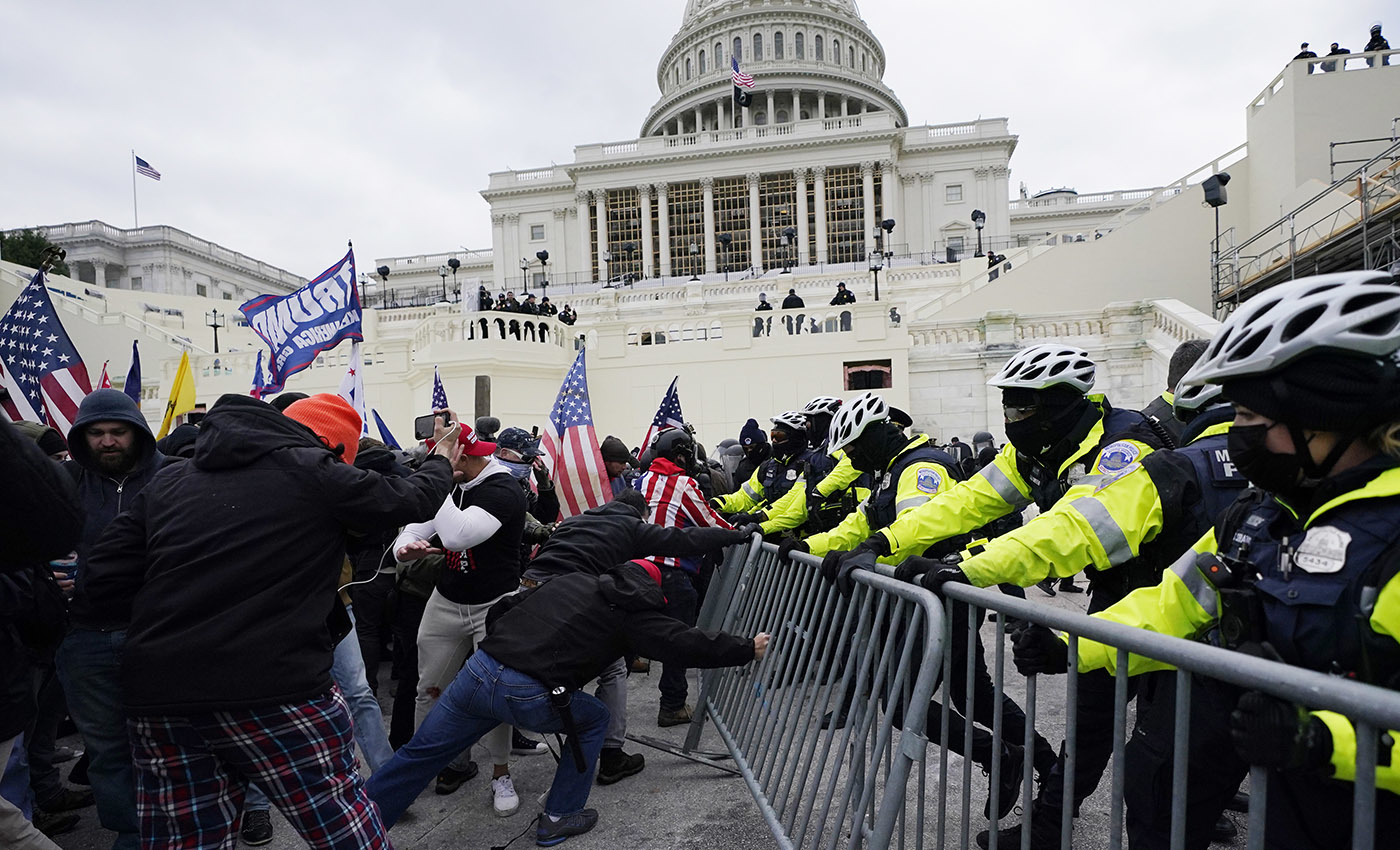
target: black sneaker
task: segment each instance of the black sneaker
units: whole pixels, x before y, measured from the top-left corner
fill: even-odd
[[[466,769],[460,770],[449,767],[442,770],[437,777],[435,787],[435,793],[439,795],[445,795],[453,793],[465,782],[475,777],[479,772],[479,767],[475,761],[469,761]]]
[[[273,829],[269,810],[250,810],[244,812],[240,833],[240,837],[243,843],[248,846],[260,846],[271,842],[273,838]]]
[[[37,802],[38,807],[46,812],[57,813],[84,808],[94,804],[94,799],[92,791],[87,789],[79,790],[64,787],[57,795]]]
[[[601,753],[598,763],[597,782],[601,785],[609,785],[641,772],[645,766],[644,756],[640,754],[627,754],[619,748],[604,748]]]
[[[1046,595],[1053,597],[1057,595],[1053,579],[1048,578],[1034,585]]]
[[[46,836],[50,838],[67,833],[73,830],[81,819],[81,816],[70,812],[50,813],[35,810],[32,822],[37,829]]]
[[[86,786],[91,785],[88,778],[89,756],[85,751],[77,760],[69,771],[67,779],[71,784]]]
[[[536,831],[536,846],[547,847],[557,845],[571,836],[587,833],[597,825],[598,815],[596,810],[586,808],[575,814],[563,816],[556,820],[547,814],[540,814]]]
[[[1217,821],[1212,830],[1211,843],[1231,843],[1238,835],[1239,830],[1231,819],[1222,814]]]
[[[1058,588],[1060,592],[1071,593],[1085,593],[1084,588],[1076,584],[1070,576],[1061,580]]]
[[[1005,744],[1001,761],[999,783],[998,810],[997,818],[1002,819],[1007,817],[1019,803],[1020,796],[1023,760],[1023,748],[1015,745]],[[984,816],[988,821],[992,820],[991,805],[991,789],[989,784],[988,797],[984,805]],[[990,783],[990,769],[983,769],[988,777]]]
[[[1248,792],[1238,791],[1234,796],[1225,806],[1226,810],[1244,813],[1248,812],[1250,800]]]
[[[1060,850],[1060,822],[1059,811],[1038,807],[1034,810],[1032,818],[1030,850]],[[1013,850],[1021,847],[1022,823],[999,829],[998,847]],[[976,838],[977,845],[984,850],[990,846],[990,831],[984,830],[979,832]]]
[[[526,737],[519,730],[512,728],[512,754],[519,755],[540,755],[549,751],[548,745],[544,742]]]

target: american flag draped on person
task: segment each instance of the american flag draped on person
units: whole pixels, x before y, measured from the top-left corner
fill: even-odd
[[[9,393],[2,406],[10,421],[28,420],[45,422],[64,435],[70,430],[82,399],[91,392],[90,378],[78,352],[62,325],[43,281],[45,272],[39,270],[0,320],[0,380]]]
[[[554,462],[554,476],[560,499],[561,517],[566,518],[607,502],[611,492],[593,425],[586,375],[585,351],[580,351],[563,383],[543,434],[543,441],[547,452]]]
[[[650,447],[655,436],[662,431],[671,428],[679,428],[685,425],[678,396],[678,376],[671,383],[649,428],[641,445],[643,451]]]

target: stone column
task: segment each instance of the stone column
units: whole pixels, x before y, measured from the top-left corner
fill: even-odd
[[[578,230],[573,262],[577,262],[576,281],[591,280],[591,213],[589,193],[585,191],[576,193],[575,215],[577,219]]]
[[[609,276],[609,264],[604,262],[603,255],[609,251],[609,246],[607,216],[607,191],[603,189],[593,191],[595,209],[597,235],[596,255],[599,279],[606,281]]]
[[[641,246],[642,271],[643,277],[649,278],[655,276],[655,269],[652,262],[653,254],[651,199],[652,187],[648,184],[642,184],[638,186],[639,211],[641,218]]]
[[[107,270],[109,265],[99,260],[93,262],[95,285],[99,288],[108,288],[108,283]],[[172,291],[170,294],[184,294],[182,293],[176,293]]]
[[[716,267],[715,215],[714,210],[713,177],[707,176],[701,178],[703,192],[704,246],[704,271],[708,273],[713,271]]]
[[[1009,168],[1002,165],[992,166],[991,173],[992,179],[987,211],[989,215],[989,223],[995,219],[995,232],[1000,239],[1010,237],[1008,191],[1009,178]]]
[[[694,108],[695,132],[698,133],[703,130],[703,120],[702,107],[698,105]]]
[[[794,169],[797,202],[796,206],[797,228],[797,263],[801,266],[809,265],[810,260],[808,232],[808,212],[806,192],[806,185],[808,169],[804,168]]]
[[[881,204],[883,211],[883,218],[894,219],[899,224],[903,216],[901,211],[897,209],[897,202],[896,197],[898,186],[898,178],[895,172],[895,165],[893,159],[885,159],[880,164],[882,180],[881,187]],[[893,250],[888,244],[886,250]]]
[[[717,103],[717,129],[732,129],[732,117],[726,107],[726,98],[720,98]]]
[[[846,95],[842,95],[840,101],[841,110],[839,115],[843,118],[848,117],[849,99]]]
[[[938,244],[940,236],[935,213],[935,206],[934,191],[936,186],[935,173],[931,172],[922,172],[917,175],[920,187],[919,192],[923,223],[923,237],[926,250],[931,252],[940,251],[944,246]]]
[[[791,91],[791,102],[792,102],[789,119],[790,123],[795,123],[800,120],[800,105],[801,95],[799,90],[795,89]]]
[[[518,296],[523,287],[524,279],[515,278],[515,274],[519,271],[518,262],[521,257],[521,251],[519,234],[520,226],[520,213],[506,213],[505,228],[505,238],[507,249],[505,272],[507,281],[518,280],[518,283],[507,286],[507,289],[512,289],[516,291]]]
[[[566,223],[571,209],[567,207],[553,207],[552,211],[554,232],[549,238],[554,241],[555,249],[550,252],[551,263],[541,269],[553,285],[552,275],[566,273],[569,265],[567,228]]]
[[[751,172],[746,175],[749,200],[750,262],[751,268],[760,270],[764,269],[763,260],[761,238],[760,205],[759,189],[760,185],[760,175],[756,172]]]
[[[817,93],[818,118],[823,120],[827,117],[826,108],[826,91],[818,91]]]
[[[813,169],[814,181],[814,194],[816,233],[817,264],[825,264],[828,260],[827,204],[825,197],[824,185],[826,166],[819,166]]]
[[[868,257],[874,251],[874,242],[873,231],[877,224],[875,220],[875,205],[873,180],[875,164],[870,161],[861,162],[861,167],[863,186],[863,202],[864,236],[865,253]]]
[[[660,276],[664,278],[670,277],[672,273],[671,266],[668,197],[668,183],[657,183],[656,187],[658,210],[658,219],[660,250]]]
[[[775,92],[770,88],[767,92],[767,121],[770,126],[776,123],[775,100]]]

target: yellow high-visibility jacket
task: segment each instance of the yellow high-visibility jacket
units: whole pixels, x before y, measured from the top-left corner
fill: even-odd
[[[786,530],[799,528],[807,521],[807,491],[804,480],[800,480],[781,498],[767,509],[768,520],[761,524],[762,531],[765,535]],[[861,476],[842,451],[838,450],[831,455],[839,459],[834,468],[816,486],[817,493],[825,499],[844,491]]]

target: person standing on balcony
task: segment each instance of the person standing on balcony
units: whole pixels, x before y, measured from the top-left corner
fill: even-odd
[[[829,302],[831,306],[838,306],[850,304],[854,304],[856,301],[854,294],[848,290],[844,282],[837,283],[837,291],[833,299]]]
[[[770,311],[773,309],[771,304],[767,300],[766,293],[759,293],[759,304],[755,309],[758,311]]]
[[[1351,53],[1350,49],[1340,47],[1338,42],[1333,42],[1330,46],[1330,50],[1327,56],[1331,57],[1341,55],[1347,55]],[[1320,63],[1324,72],[1331,72],[1336,70],[1337,62],[1333,61]]]
[[[805,304],[802,298],[796,294],[795,289],[790,288],[788,293],[781,305],[783,310],[792,309],[801,309],[805,308]]]
[[[1370,27],[1370,38],[1363,51],[1369,52],[1383,50],[1389,50],[1390,46],[1382,34],[1382,23],[1376,22]]]
[[[1300,46],[1300,52],[1293,58],[1295,61],[1301,59],[1310,59],[1317,58],[1317,54],[1309,49],[1309,43],[1303,42]]]

